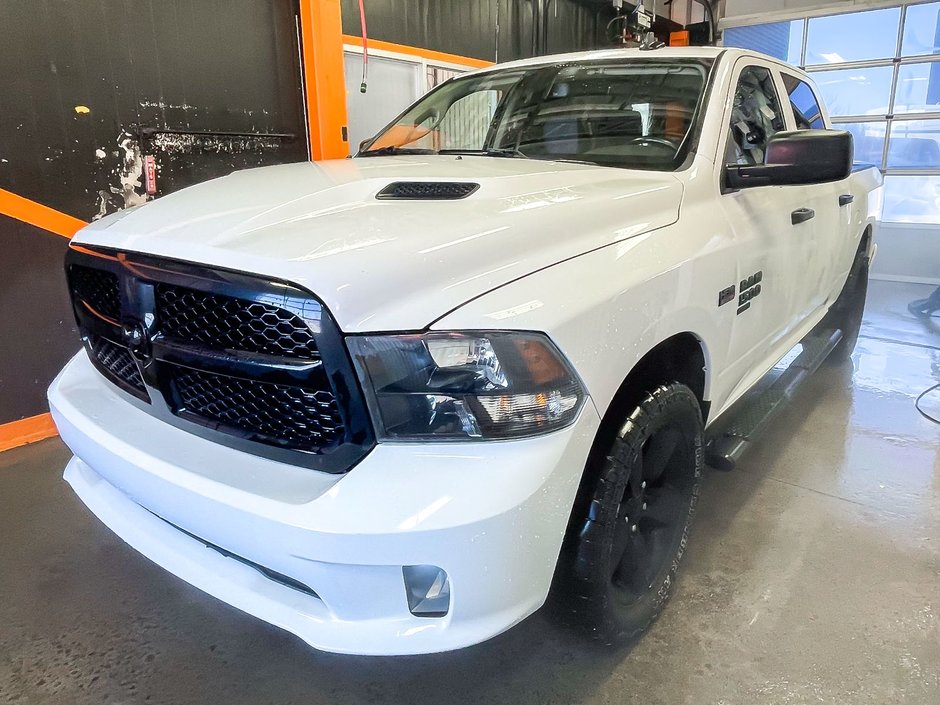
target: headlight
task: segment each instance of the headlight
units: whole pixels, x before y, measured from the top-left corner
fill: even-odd
[[[439,439],[444,440],[475,440],[517,438],[541,434],[563,428],[574,421],[585,398],[583,387],[570,366],[547,337],[541,334],[509,332],[474,332],[348,337],[347,342],[365,391],[379,438],[389,440]]]

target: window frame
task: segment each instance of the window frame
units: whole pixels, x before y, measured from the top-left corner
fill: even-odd
[[[728,164],[725,158],[728,150],[728,141],[731,137],[731,119],[733,112],[733,96],[737,89],[738,83],[742,74],[747,68],[754,67],[764,68],[770,72],[777,95],[778,106],[784,102],[781,96],[786,94],[781,74],[784,66],[773,59],[766,59],[756,56],[743,56],[738,58],[732,69],[729,90],[729,97],[724,103],[724,107],[721,114],[721,136],[719,140],[717,152],[713,163],[717,166],[716,173],[718,189],[723,196],[738,192],[726,187],[725,174]],[[781,131],[795,131],[795,122],[791,110],[784,110],[784,126]],[[758,186],[754,189],[771,188],[768,186]]]
[[[657,169],[611,166],[603,168],[627,168],[658,173],[680,173],[692,168],[699,147],[709,111],[714,86],[719,80],[718,69],[720,57],[699,57],[691,58],[681,57],[659,58],[653,56],[636,59],[610,58],[606,57],[576,62],[579,67],[630,65],[641,63],[658,64],[695,64],[704,71],[704,80],[700,97],[692,116],[692,121],[685,139],[670,168]],[[549,61],[514,67],[505,67],[499,65],[450,78],[418,98],[382,128],[371,138],[363,142],[360,149],[351,158],[363,158],[375,142],[406,116],[420,102],[454,82],[462,79],[507,71],[525,71],[545,69],[561,69],[573,65],[570,61]]]

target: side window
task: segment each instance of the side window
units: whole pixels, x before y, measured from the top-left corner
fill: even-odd
[[[730,164],[745,165],[763,165],[767,143],[772,136],[784,128],[779,99],[771,72],[764,67],[748,66],[741,72],[734,95],[730,131],[726,153],[726,162]]]
[[[782,75],[796,123],[798,129],[826,129],[819,102],[809,84],[792,75],[784,73]]]

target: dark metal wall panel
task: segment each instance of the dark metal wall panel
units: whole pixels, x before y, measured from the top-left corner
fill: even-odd
[[[153,154],[158,164],[158,194],[249,166],[306,160],[307,152],[299,52],[295,28],[296,0],[0,0],[0,187],[85,220],[143,200],[143,156]],[[62,263],[67,240],[0,215],[0,411],[0,423],[44,412],[46,386],[79,345],[67,301]],[[237,133],[221,137],[186,134],[195,132]],[[144,129],[159,131],[143,138]]]
[[[230,172],[234,167],[302,160],[307,158],[294,2],[280,0],[2,0],[0,10],[0,186],[83,219],[138,201],[143,195],[138,132],[141,128],[190,131],[297,134],[295,141],[259,152],[259,159],[229,158],[226,145],[183,146],[189,159],[171,164],[174,188]]]
[[[497,18],[499,27],[499,62],[532,56],[534,51],[532,26],[534,9],[543,5],[542,0],[368,0],[365,4],[369,35],[378,39],[492,61],[497,58]],[[538,53],[557,53],[594,48],[603,44],[603,28],[612,12],[608,6],[591,7],[568,0],[553,0],[548,5],[547,14],[549,37],[547,50]],[[342,0],[344,32],[359,36],[360,29],[358,0]]]
[[[68,299],[63,267],[64,257],[68,243],[66,239],[5,216],[0,216],[0,250],[3,254],[0,269],[0,424],[46,412],[45,389],[66,361],[81,347]]]

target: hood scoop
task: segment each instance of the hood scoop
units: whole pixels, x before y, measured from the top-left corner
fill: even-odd
[[[476,183],[460,182],[409,182],[403,181],[390,184],[377,193],[376,198],[382,200],[459,200],[467,197],[479,189],[480,185]]]

